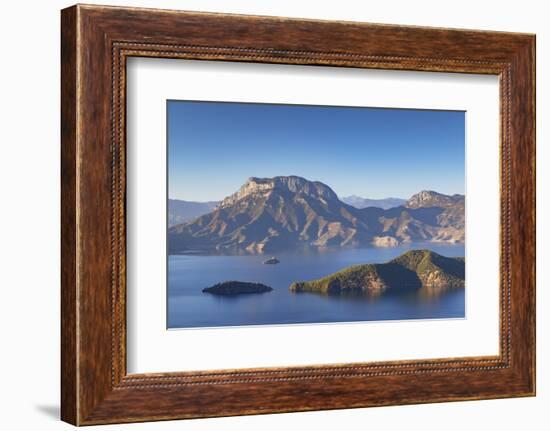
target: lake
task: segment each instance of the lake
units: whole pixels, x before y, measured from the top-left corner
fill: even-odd
[[[268,265],[261,263],[270,256],[262,255],[170,255],[168,261],[168,328],[184,328],[303,323],[319,323],[442,318],[463,318],[465,314],[465,289],[452,289],[429,295],[424,291],[394,295],[366,296],[326,296],[314,293],[293,293],[288,290],[292,282],[316,279],[333,273],[351,265],[367,263],[383,263],[411,249],[426,248],[448,257],[464,256],[464,245],[449,245],[426,243],[389,248],[359,248],[324,250],[306,250],[276,253],[280,264]],[[228,297],[203,293],[201,289],[228,280],[256,282],[262,283],[273,288],[271,292]]]

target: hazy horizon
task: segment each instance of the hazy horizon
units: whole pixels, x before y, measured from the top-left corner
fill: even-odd
[[[298,176],[329,185],[340,198],[355,195],[367,199],[408,198],[422,190],[431,190],[448,195],[465,194],[465,112],[451,111],[266,104],[213,102],[167,101],[168,178],[169,198],[197,202],[218,201],[235,192],[251,177]]]

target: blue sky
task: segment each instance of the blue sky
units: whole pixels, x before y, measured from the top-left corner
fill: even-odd
[[[168,101],[168,185],[170,198],[198,201],[219,200],[234,192],[250,177],[271,177],[281,175],[296,175],[328,184],[341,198],[353,194],[370,198],[398,197],[407,198],[421,190],[428,189],[447,194],[465,193],[465,113],[460,111],[415,110],[234,103]]]

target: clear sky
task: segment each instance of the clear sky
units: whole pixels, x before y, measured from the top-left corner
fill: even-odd
[[[407,198],[421,190],[434,190],[445,194],[464,193],[465,181],[465,113],[460,111],[414,110],[235,103],[168,101],[168,182],[170,198],[198,201],[220,200],[237,190],[250,177],[270,177],[284,175],[296,175],[328,184],[341,198],[352,194],[370,198],[398,197]]]

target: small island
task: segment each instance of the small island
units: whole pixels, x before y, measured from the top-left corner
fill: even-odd
[[[221,295],[230,296],[244,294],[262,293],[269,292],[273,290],[272,288],[266,285],[259,283],[246,282],[238,281],[228,281],[219,283],[207,288],[205,288],[201,291],[216,295]]]
[[[465,262],[463,257],[446,257],[429,250],[411,250],[388,262],[382,263],[355,265],[319,279],[292,283],[289,289],[293,292],[308,292],[328,294],[343,294],[347,293],[362,294],[378,294],[388,291],[398,292],[423,288],[439,289],[456,288],[463,288],[465,276]]]

